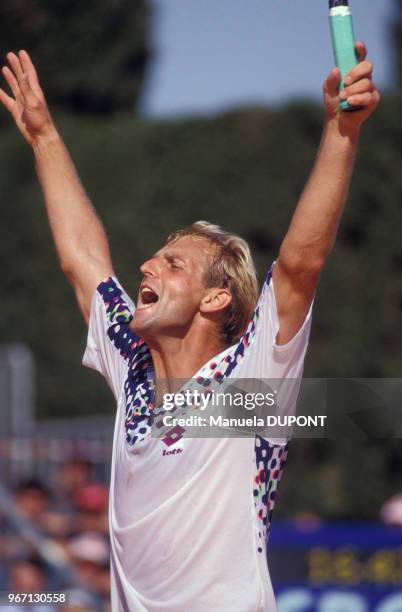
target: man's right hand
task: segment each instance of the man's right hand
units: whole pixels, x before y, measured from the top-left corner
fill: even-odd
[[[80,309],[86,321],[89,319],[92,296],[97,286],[101,280],[113,274],[113,270],[107,238],[102,225],[80,181],[69,153],[56,129],[50,114],[34,67],[26,51],[20,51],[18,55],[10,52],[7,56],[9,65],[2,68],[3,74],[14,96],[9,96],[0,88],[0,100],[10,113],[23,137],[33,149],[37,174],[44,196],[48,218],[62,270],[73,286]]]
[[[12,92],[13,97],[8,95],[4,90],[0,89],[0,100],[12,116],[20,132],[29,145],[33,147],[42,139],[51,136],[56,130],[47,106],[43,92],[40,86],[35,68],[27,52],[21,50],[18,55],[11,52],[6,55],[9,66],[2,67],[2,73]]]

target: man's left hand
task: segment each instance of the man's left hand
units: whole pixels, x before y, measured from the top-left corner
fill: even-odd
[[[373,65],[366,58],[367,53],[365,45],[359,41],[356,46],[359,62],[345,77],[344,82],[345,88],[339,92],[339,85],[341,80],[340,69],[334,68],[325,82],[323,88],[323,95],[327,116],[327,120],[332,122],[334,120],[338,122],[341,133],[349,133],[354,131],[358,131],[364,121],[372,114],[379,103],[380,99],[380,95],[372,79]],[[347,100],[350,106],[359,107],[361,109],[351,112],[340,111],[339,105],[342,100]]]

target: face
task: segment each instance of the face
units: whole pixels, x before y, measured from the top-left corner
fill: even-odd
[[[148,340],[156,338],[161,335],[169,335],[177,337],[182,337],[186,334],[199,311],[201,302],[206,292],[202,280],[205,268],[212,253],[213,247],[204,239],[191,236],[186,236],[166,245],[140,267],[143,277],[139,291],[137,307],[132,324],[133,331]]]

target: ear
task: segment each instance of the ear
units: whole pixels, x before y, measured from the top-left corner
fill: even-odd
[[[213,288],[208,290],[202,299],[200,306],[200,311],[204,314],[212,314],[223,310],[228,307],[232,300],[231,294],[229,290],[221,288]]]

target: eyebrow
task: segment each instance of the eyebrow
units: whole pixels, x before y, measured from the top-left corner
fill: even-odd
[[[162,255],[167,261],[178,260],[179,260],[183,263],[186,263],[186,259],[179,255],[174,253],[166,253]]]
[[[182,256],[178,254],[173,252],[169,252],[165,253],[156,252],[153,256],[154,257],[158,257],[162,256],[165,260],[169,261],[174,260],[179,260],[183,263],[186,263],[186,259],[182,257]]]

